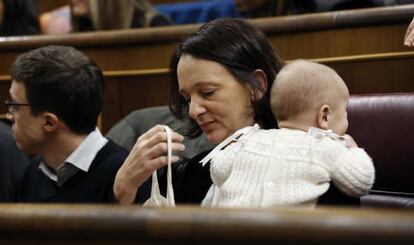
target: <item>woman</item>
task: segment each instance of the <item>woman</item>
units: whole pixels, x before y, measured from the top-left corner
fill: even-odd
[[[203,132],[211,143],[218,144],[239,129],[257,123],[264,129],[277,128],[276,120],[270,110],[269,97],[270,90],[276,75],[284,64],[282,60],[272,48],[263,33],[243,20],[233,19],[220,19],[203,25],[198,31],[188,37],[177,46],[170,63],[171,87],[170,109],[178,119],[189,119],[191,125],[185,134],[194,137]],[[117,173],[114,186],[114,197],[122,204],[130,204],[136,200],[142,202],[149,198],[149,178],[154,171],[167,164],[166,151],[167,153],[166,137],[163,127],[158,124],[138,139],[129,156]],[[196,156],[186,164],[184,173],[173,174],[175,196],[177,203],[188,203],[199,204],[204,198],[212,183],[210,176],[209,163],[203,166],[200,162],[210,152],[204,152]],[[332,204],[358,204],[358,200],[342,195],[332,184],[327,193],[320,198],[319,203]],[[173,133],[172,138],[173,142],[172,151],[181,151],[185,148],[181,143],[184,137],[177,133]],[[160,181],[160,187],[165,188],[165,175]],[[178,157],[173,155],[172,162],[178,161]]]
[[[147,0],[78,0],[72,0],[71,8],[72,26],[73,32],[84,31],[105,30],[150,27],[170,25],[173,24],[171,20],[155,11]]]
[[[198,31],[187,38],[178,46],[171,60],[171,98],[170,107],[174,115],[179,118],[191,120],[191,126],[186,134],[192,136],[196,136],[204,132],[210,142],[218,144],[238,129],[257,123],[265,129],[278,127],[269,107],[269,91],[277,73],[284,64],[282,60],[273,50],[263,33],[243,20],[231,19],[220,19],[203,25]],[[148,191],[144,191],[144,183],[154,170],[166,165],[166,139],[162,126],[156,126],[140,137],[135,145],[126,161],[118,172],[115,182],[114,191],[115,197],[122,204],[132,203],[137,195],[140,200],[148,198]],[[190,160],[183,175],[173,175],[177,203],[200,203],[211,185],[208,163],[204,168],[197,162],[208,153],[203,153]],[[173,133],[173,151],[183,150],[181,134]],[[173,162],[178,161],[177,157],[173,157]]]
[[[0,0],[0,36],[11,36],[30,35],[39,34],[40,30],[39,22],[37,16],[36,7],[33,0]]]

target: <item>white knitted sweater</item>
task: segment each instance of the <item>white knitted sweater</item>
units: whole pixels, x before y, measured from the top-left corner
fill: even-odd
[[[374,182],[375,172],[372,160],[362,148],[347,148],[343,143],[326,136],[318,137],[311,136],[306,132],[288,129],[275,129],[269,130],[257,129],[252,133],[230,145],[213,156],[211,163],[211,174],[213,185],[203,202],[203,206],[236,207],[256,207],[301,205],[313,207],[317,202],[318,198],[328,190],[331,179],[336,187],[348,195],[361,196],[370,190]]]

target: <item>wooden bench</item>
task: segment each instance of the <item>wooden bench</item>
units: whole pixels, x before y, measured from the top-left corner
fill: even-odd
[[[12,205],[0,205],[0,243],[5,244],[77,244],[81,243],[96,244],[210,244],[261,244],[265,243],[278,244],[297,244],[301,243],[324,244],[414,244],[414,212],[405,210],[362,209],[340,208],[320,208],[315,210],[295,209],[210,209],[186,206],[182,206],[175,208],[144,208],[139,206],[91,205],[56,205],[14,204]]]

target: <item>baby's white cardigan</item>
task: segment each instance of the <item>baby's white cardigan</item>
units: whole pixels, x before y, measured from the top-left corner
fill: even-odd
[[[369,192],[374,182],[375,171],[372,160],[362,148],[347,148],[343,143],[328,137],[314,137],[303,131],[287,129],[275,129],[269,130],[257,129],[252,133],[214,155],[211,164],[211,176],[214,184],[203,202],[203,206],[239,207],[291,206],[295,205],[308,206],[312,207],[316,205],[318,198],[328,190],[331,179],[336,187],[348,195],[357,197]]]

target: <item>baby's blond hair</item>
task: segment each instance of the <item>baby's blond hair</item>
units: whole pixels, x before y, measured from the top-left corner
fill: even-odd
[[[288,120],[310,110],[318,110],[322,105],[326,104],[335,108],[340,100],[348,97],[349,93],[345,84],[338,74],[332,69],[324,65],[305,60],[295,60],[282,68],[276,78],[271,91],[271,107],[273,113],[279,122]]]

